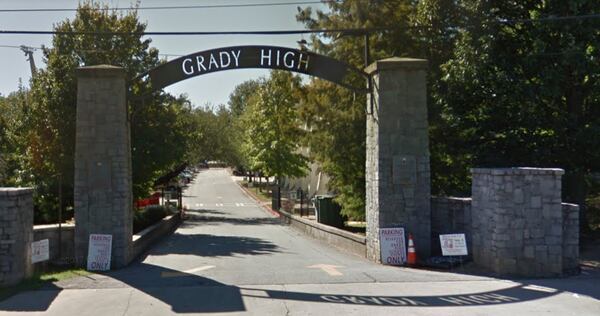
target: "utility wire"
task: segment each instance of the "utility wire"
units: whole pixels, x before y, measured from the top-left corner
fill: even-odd
[[[297,5],[317,4],[328,3],[334,3],[341,2],[341,0],[330,0],[326,1],[308,1],[286,2],[257,3],[239,4],[228,4],[206,5],[173,6],[162,6],[140,7],[125,7],[103,8],[85,8],[89,10],[102,11],[112,11],[135,10],[168,10],[191,9],[204,9],[227,8],[237,8],[260,7],[280,6]],[[78,8],[38,8],[30,9],[20,8],[18,9],[0,9],[0,12],[10,13],[11,12],[76,12]]]
[[[130,36],[134,35],[141,36],[179,36],[202,35],[281,35],[302,34],[325,33],[339,33],[361,35],[370,32],[374,32],[387,30],[391,30],[391,28],[370,28],[366,29],[331,29],[303,30],[289,30],[267,31],[181,31],[159,32],[152,31],[148,32],[89,32],[67,31],[50,31],[28,30],[0,30],[0,35],[22,34],[23,35],[87,35],[110,36]]]
[[[159,51],[158,55],[160,56],[169,57],[182,57],[186,55],[177,54],[161,53],[160,53]],[[9,48],[22,49],[22,47],[21,46],[7,45],[0,45],[0,48]],[[90,53],[91,52],[101,53],[108,52],[107,50],[81,50],[81,51]],[[24,46],[33,50],[39,50],[43,48],[41,47],[35,47],[24,45]],[[57,53],[60,54],[60,52]]]
[[[30,35],[87,35],[110,36],[129,36],[133,35],[142,36],[199,36],[222,35],[281,35],[304,34],[312,34],[319,33],[323,34],[338,33],[349,35],[363,35],[369,33],[394,30],[394,28],[363,28],[359,29],[355,28],[343,29],[288,30],[264,31],[179,31],[157,32],[154,31],[133,33],[127,32],[88,32],[66,31],[50,31],[28,30],[0,30],[0,35],[9,35],[13,34]],[[547,22],[598,19],[600,18],[600,14],[587,14],[589,15],[565,16],[559,16],[531,19],[501,19],[486,21],[488,23],[499,23],[503,24],[516,23],[524,23]],[[428,26],[410,26],[409,29],[428,28]]]
[[[21,46],[5,45],[0,45],[0,48],[14,48],[21,49]],[[42,49],[40,47],[36,47],[26,46],[25,44],[25,46],[34,50]]]
[[[585,15],[563,16],[554,16],[544,17],[532,19],[499,19],[497,23],[525,23],[546,22],[575,20],[594,19],[600,18],[600,14],[587,14]]]

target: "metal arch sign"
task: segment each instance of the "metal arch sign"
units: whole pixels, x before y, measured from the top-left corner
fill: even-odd
[[[329,57],[302,50],[290,48],[273,46],[232,46],[202,51],[178,58],[149,71],[139,77],[148,77],[153,89],[158,90],[180,81],[197,76],[220,71],[236,69],[258,68],[286,70],[322,78],[353,90],[366,91],[364,87],[354,87],[348,84],[346,79],[349,75],[354,74],[367,77],[366,73],[345,63]]]

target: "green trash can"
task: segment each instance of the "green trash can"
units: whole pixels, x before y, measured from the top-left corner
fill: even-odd
[[[341,209],[341,206],[333,200],[334,196],[328,195],[316,195],[315,198],[316,213],[318,222],[323,224],[339,228],[342,228],[344,225],[344,221],[343,217],[340,213]]]

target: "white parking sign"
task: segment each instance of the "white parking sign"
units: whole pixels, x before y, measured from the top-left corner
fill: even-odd
[[[443,235],[440,235],[440,240],[442,252],[442,256],[464,256],[468,255],[468,253],[466,241],[465,234],[447,234]]]

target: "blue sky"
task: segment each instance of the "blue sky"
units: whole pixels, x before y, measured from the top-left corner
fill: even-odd
[[[243,31],[304,29],[303,25],[296,22],[295,17],[297,5],[284,6],[171,10],[139,10],[140,21],[148,23],[147,31]],[[233,88],[243,81],[268,75],[268,70],[248,69],[214,73],[186,80],[169,87],[165,90],[175,94],[186,93],[196,106],[225,104]],[[152,36],[152,46],[158,48],[160,53],[184,55],[216,47],[257,44],[296,47],[301,35],[273,36]],[[0,30],[51,30],[54,24],[74,16],[75,12],[0,12]],[[0,47],[0,94],[5,95],[17,89],[20,77],[27,87],[30,77],[30,68],[22,51],[18,49]],[[300,2],[305,0],[173,0],[169,1],[153,0],[142,0],[139,7],[162,6],[230,4]],[[0,8],[5,9],[30,8],[76,8],[79,1],[57,0],[48,1],[34,0],[0,0]],[[16,46],[25,45],[35,47],[51,44],[51,36],[39,35],[0,35],[0,45]],[[131,1],[98,1],[114,7],[130,7]],[[37,67],[45,67],[41,57],[41,51],[36,51],[34,55]],[[310,4],[315,8],[325,9],[324,5]]]

